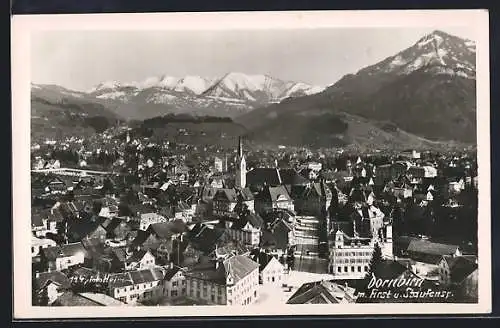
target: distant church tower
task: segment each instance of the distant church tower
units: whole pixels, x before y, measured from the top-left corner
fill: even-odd
[[[236,181],[236,187],[239,188],[245,188],[246,186],[246,172],[247,174],[246,162],[245,157],[243,153],[242,140],[240,136],[238,139],[238,151],[237,160]]]

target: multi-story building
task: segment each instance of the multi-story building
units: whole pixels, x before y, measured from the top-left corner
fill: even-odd
[[[165,269],[158,267],[147,269],[115,274],[109,276],[108,291],[108,295],[125,303],[132,304],[147,301],[155,301],[161,299],[163,296],[163,281],[165,274]]]
[[[254,199],[253,195],[250,190],[246,188],[240,189],[226,189],[218,189],[213,198],[213,215],[220,217],[237,217],[237,206],[239,202],[243,205],[244,204],[250,212],[254,212]]]
[[[172,263],[169,268],[166,270],[163,281],[163,294],[165,298],[169,299],[173,299],[184,296],[188,293],[187,292],[186,281],[184,275],[184,271],[180,267],[174,266]]]
[[[368,271],[374,248],[373,238],[350,237],[340,230],[335,233],[335,237],[333,245],[330,250],[329,273],[333,274],[336,279],[363,279]]]
[[[285,209],[294,212],[294,205],[293,201],[288,192],[284,186],[280,185],[275,187],[265,187],[255,198],[255,211],[260,214],[265,213],[273,209]]]
[[[256,247],[260,244],[261,234],[262,236],[262,230],[264,227],[264,222],[261,217],[254,213],[250,213],[244,217],[239,218],[233,223],[229,227],[227,231],[232,238],[240,242],[245,245]]]
[[[218,260],[205,264],[201,264],[194,267],[185,273],[187,285],[187,297],[210,304],[227,305],[247,305],[252,304],[258,299],[259,271],[259,264],[244,255],[235,255],[224,260]]]

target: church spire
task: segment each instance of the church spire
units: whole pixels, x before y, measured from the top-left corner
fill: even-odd
[[[242,139],[240,135],[238,138],[238,157],[241,161],[242,156],[243,158],[243,154]]]
[[[245,188],[246,186],[246,162],[245,158],[243,154],[242,139],[241,137],[238,137],[238,155],[237,159],[238,163],[237,162],[236,183],[236,187],[239,188]]]

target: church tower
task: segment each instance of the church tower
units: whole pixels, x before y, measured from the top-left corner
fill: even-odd
[[[241,189],[246,187],[246,173],[247,173],[245,157],[243,153],[242,140],[240,136],[238,139],[238,151],[237,160],[236,181],[236,187]]]

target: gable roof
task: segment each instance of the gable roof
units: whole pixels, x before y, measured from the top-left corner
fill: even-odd
[[[42,248],[41,251],[42,255],[49,261],[55,261],[57,258],[75,256],[79,251],[85,255],[87,253],[81,242],[76,243],[59,245],[60,246],[50,246],[46,248]]]
[[[279,171],[277,168],[255,168],[247,173],[246,178],[248,185],[261,185],[276,186],[282,183]]]
[[[237,202],[238,198],[237,199],[237,194],[235,189],[224,188],[217,190],[217,191],[214,196],[214,200],[218,199],[222,199],[226,200],[230,202]]]
[[[298,172],[291,168],[288,168],[284,169],[279,169],[279,172],[281,179],[282,184],[287,185],[296,185],[294,186],[303,185],[307,185],[309,182],[309,180],[303,176],[298,173]]]
[[[450,278],[453,283],[459,284],[478,268],[478,266],[472,258],[464,256],[451,257],[453,256],[442,256],[448,264],[450,271]]]
[[[256,252],[251,253],[251,254],[250,258],[255,262],[259,264],[259,271],[260,271],[264,270],[269,263],[274,259],[275,259],[273,255],[263,252],[258,251],[260,250],[256,250]]]
[[[443,244],[431,242],[427,240],[422,240],[418,239],[416,240],[412,240],[409,245],[407,249],[408,252],[411,252],[432,255],[451,255],[455,253],[459,248],[457,245],[453,245]]]
[[[39,273],[39,278],[38,276],[35,280],[35,285],[32,287],[38,290],[39,290],[43,288],[48,284],[51,282],[55,283],[61,287],[59,288],[66,289],[71,287],[71,282],[69,278],[63,273],[59,271],[50,271],[52,272],[47,272]]]
[[[254,227],[257,228],[263,228],[265,225],[264,220],[256,213],[250,213],[244,217],[240,217],[231,227],[231,229],[238,230],[239,230],[243,229],[246,225],[248,223]]]
[[[113,288],[117,288],[134,285],[145,283],[150,283],[156,281],[162,280],[164,277],[164,271],[159,268],[152,268],[141,270],[131,271],[124,273],[120,273],[111,275],[109,282],[109,287]]]
[[[171,268],[169,268],[167,269],[164,276],[164,280],[169,281],[182,269],[179,267],[175,266]]]
[[[223,263],[226,275],[226,278],[229,274],[232,276],[234,283],[236,283],[247,276],[249,274],[256,269],[259,268],[259,264],[252,260],[248,257],[243,255],[235,255],[224,261]]]
[[[344,298],[349,302],[355,302],[346,292],[344,287],[333,282],[323,281],[316,281],[318,282],[305,283],[288,299],[287,304],[325,303],[332,304],[336,304],[342,302]]]

